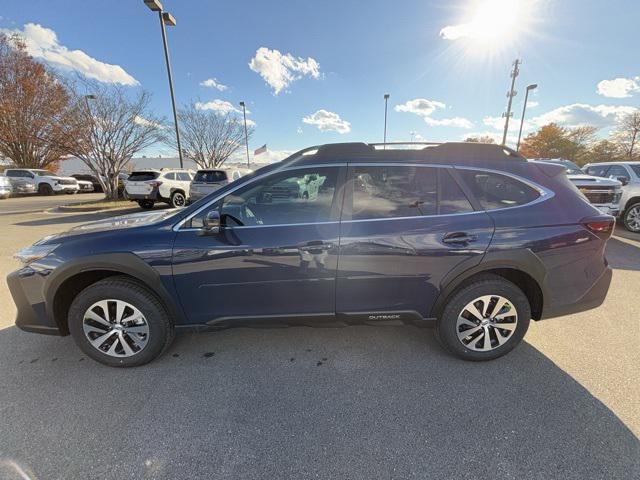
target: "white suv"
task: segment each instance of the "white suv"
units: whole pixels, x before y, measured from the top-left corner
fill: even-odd
[[[187,170],[173,169],[163,169],[158,170],[152,169],[135,171],[131,173],[125,183],[125,193],[127,198],[133,201],[137,201],[141,208],[146,209],[151,209],[157,201],[165,202],[174,207],[182,207],[186,205],[190,192],[190,184],[193,178],[193,173]]]
[[[609,178],[617,180],[622,183],[622,194],[620,202],[620,216],[626,228],[633,232],[640,232],[640,162],[603,162],[601,163],[593,163],[585,165],[583,170],[590,175]]]
[[[52,172],[42,169],[6,169],[5,176],[11,179],[26,181],[34,186],[33,190],[42,195],[51,195],[57,193],[61,193],[74,194],[78,192],[79,188],[77,180],[72,177],[66,177],[58,176]]]

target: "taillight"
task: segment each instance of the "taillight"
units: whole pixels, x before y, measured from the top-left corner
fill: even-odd
[[[590,217],[583,219],[581,223],[590,231],[604,239],[608,239],[612,235],[615,225],[615,218],[611,216],[607,215],[598,216]]]
[[[162,181],[152,181],[148,183],[154,188],[156,188],[162,185]]]

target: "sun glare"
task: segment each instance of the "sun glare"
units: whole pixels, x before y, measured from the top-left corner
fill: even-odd
[[[469,26],[471,30],[470,36],[483,40],[502,39],[512,33],[517,27],[519,22],[520,2],[516,0],[486,0],[479,5],[475,15]]]

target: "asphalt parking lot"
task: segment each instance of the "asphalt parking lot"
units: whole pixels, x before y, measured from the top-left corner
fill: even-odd
[[[109,214],[61,214],[41,213],[54,202],[69,203],[69,197],[34,197],[0,201],[0,479],[133,478],[406,478],[623,479],[640,478],[640,346],[640,238],[620,229],[608,245],[608,257],[614,269],[613,283],[605,304],[598,309],[571,316],[532,324],[524,343],[508,356],[489,363],[467,363],[448,356],[436,343],[431,330],[412,327],[383,327],[244,329],[179,336],[167,354],[152,364],[136,369],[123,370],[104,367],[83,356],[69,337],[59,338],[23,333],[12,326],[15,310],[3,277],[18,265],[11,254],[45,235]],[[88,200],[92,195],[76,196],[71,201]]]

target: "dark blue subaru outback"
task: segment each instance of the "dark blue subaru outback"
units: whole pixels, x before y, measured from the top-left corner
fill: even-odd
[[[278,324],[431,323],[435,322],[437,338],[450,352],[466,360],[489,360],[506,354],[523,339],[531,319],[538,320],[593,308],[603,303],[612,276],[603,252],[615,219],[596,210],[567,178],[564,167],[529,161],[510,149],[495,145],[447,143],[406,150],[357,143],[325,145],[306,149],[224,187],[187,208],[131,215],[89,224],[44,239],[17,254],[25,265],[7,278],[18,311],[16,325],[26,331],[72,336],[80,348],[93,359],[111,366],[137,366],[153,360],[169,346],[177,329],[219,329],[237,325]]]

